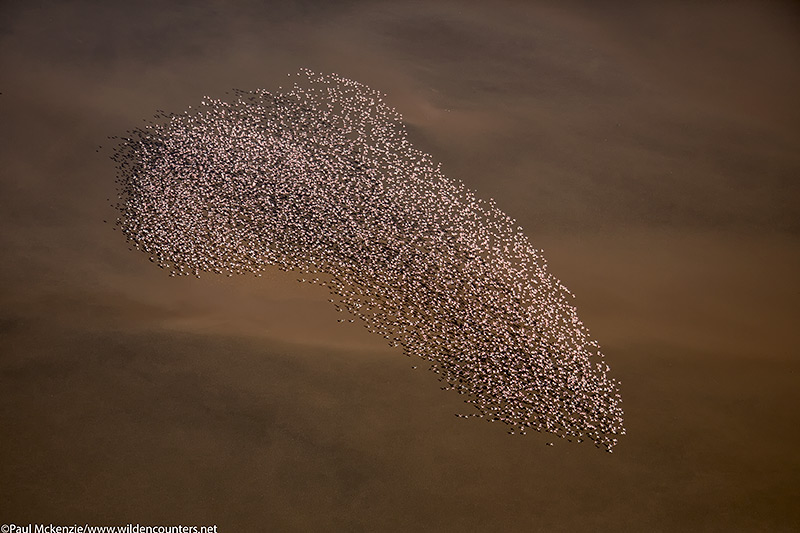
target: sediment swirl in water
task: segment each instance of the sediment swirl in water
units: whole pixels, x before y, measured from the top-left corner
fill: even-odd
[[[302,71],[291,89],[279,92],[237,91],[230,102],[205,97],[200,107],[178,114],[159,114],[152,123],[128,133],[116,148],[120,216],[116,222],[129,241],[174,275],[257,273],[272,266],[303,273],[308,281],[328,288],[335,306],[363,321],[366,327],[404,349],[406,355],[428,360],[447,388],[465,394],[474,411],[464,416],[478,416],[510,425],[510,432],[545,431],[577,441],[588,439],[610,452],[624,430],[617,383],[606,374],[609,369],[570,302],[571,293],[547,271],[546,262],[511,218],[443,173],[431,157],[410,145],[400,115],[384,103],[381,94],[351,79]]]

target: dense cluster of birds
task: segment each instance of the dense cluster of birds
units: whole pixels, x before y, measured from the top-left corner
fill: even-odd
[[[335,75],[319,75],[303,69],[289,88],[281,91],[236,91],[228,101],[204,97],[200,106],[175,115],[159,112],[153,120],[119,138],[113,157],[118,162],[118,226],[129,242],[172,275],[256,273],[272,267],[298,272],[304,281],[328,288],[338,311],[347,312],[410,356],[427,360],[446,388],[462,393],[474,408],[462,417],[480,417],[507,424],[510,432],[545,431],[570,440],[591,441],[610,452],[624,430],[617,381],[606,376],[609,368],[570,301],[572,295],[547,269],[546,262],[513,219],[498,209],[493,200],[483,201],[460,182],[446,177],[430,156],[411,146],[400,114],[386,104],[382,94],[358,82]]]

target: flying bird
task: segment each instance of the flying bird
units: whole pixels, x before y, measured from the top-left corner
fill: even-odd
[[[329,302],[364,322],[366,328],[402,348],[406,355],[427,361],[446,389],[465,395],[473,416],[506,423],[510,433],[525,434],[527,428],[592,442],[610,452],[625,429],[617,381],[606,374],[610,370],[598,345],[578,318],[571,294],[549,271],[545,260],[512,218],[443,172],[431,156],[412,146],[400,114],[385,103],[382,93],[336,74],[321,75],[302,69],[291,88],[277,92],[237,90],[229,101],[204,97],[200,105],[176,114],[158,113],[152,121],[121,136],[112,158],[117,162],[118,216],[116,224],[131,245],[174,276],[208,273],[227,275],[261,272],[273,267],[301,274],[300,281],[319,285],[331,292]]]

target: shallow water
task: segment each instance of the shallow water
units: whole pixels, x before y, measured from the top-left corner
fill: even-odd
[[[508,3],[489,9],[473,3],[370,3],[225,6],[210,2],[192,8],[59,2],[3,4],[0,51],[0,162],[0,241],[6,260],[0,263],[0,421],[1,522],[218,523],[221,531],[296,530],[576,530],[790,530],[798,527],[797,368],[798,173],[800,169],[796,10],[787,4],[690,7],[674,5],[599,9],[575,3],[559,8]],[[551,270],[577,295],[576,305],[622,385],[628,433],[611,455],[540,435],[512,436],[496,425],[453,417],[464,408],[459,395],[441,391],[435,377],[355,324],[340,324],[324,290],[296,283],[293,276],[275,271],[261,278],[169,278],[111,230],[114,170],[106,138],[138,124],[156,109],[178,110],[236,87],[275,89],[300,67],[340,73],[387,92],[387,101],[405,116],[413,143],[441,161],[445,174],[459,179],[517,219],[535,246],[543,249]]]

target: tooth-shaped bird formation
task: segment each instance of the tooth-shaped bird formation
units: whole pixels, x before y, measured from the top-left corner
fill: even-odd
[[[610,452],[624,430],[617,382],[607,376],[608,367],[570,302],[572,295],[547,269],[545,260],[511,218],[455,180],[446,177],[431,157],[410,145],[401,116],[386,104],[378,91],[337,75],[318,75],[304,69],[291,89],[282,92],[236,91],[230,102],[204,97],[201,107],[178,114],[158,114],[155,120],[121,138],[113,158],[118,162],[119,216],[116,223],[129,241],[174,275],[258,273],[271,266],[298,272],[332,292],[334,305],[361,319],[369,330],[402,347],[406,355],[426,359],[448,388],[463,394],[476,410],[469,414],[509,424],[511,432],[546,431],[571,440],[589,440]]]

